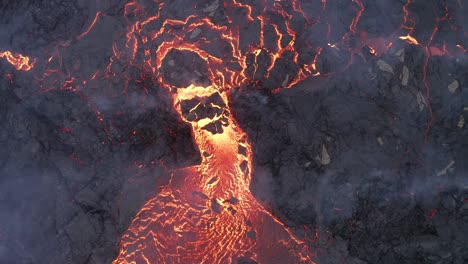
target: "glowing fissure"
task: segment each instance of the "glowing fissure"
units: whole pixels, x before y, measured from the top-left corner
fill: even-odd
[[[12,51],[8,51],[2,52],[0,50],[0,58],[7,58],[5,59],[17,69],[15,70],[27,71],[31,70],[34,66],[35,62],[35,60],[21,54],[15,53],[10,52]]]
[[[249,79],[247,57],[253,55],[255,63],[254,76],[257,72],[257,57],[263,52],[267,52],[272,58],[271,65],[263,75],[268,76],[275,65],[276,60],[282,57],[284,53],[291,52],[297,64],[298,54],[294,47],[295,33],[286,22],[283,26],[283,33],[275,24],[275,31],[278,35],[277,51],[267,51],[262,45],[258,48],[252,46],[251,50],[243,51],[239,46],[239,31],[229,27],[216,25],[206,18],[198,19],[192,16],[184,20],[165,20],[162,27],[141,37],[145,25],[158,19],[159,14],[140,22],[136,22],[127,35],[127,48],[132,51],[129,57],[134,58],[138,48],[136,39],[141,38],[143,46],[146,41],[157,43],[156,58],[152,60],[151,51],[145,51],[146,63],[156,75],[160,72],[167,56],[173,50],[196,53],[207,65],[208,75],[211,84],[205,87],[193,84],[187,87],[174,87],[159,74],[158,80],[163,87],[173,91],[173,104],[182,120],[191,124],[193,137],[202,157],[201,165],[176,170],[172,175],[169,184],[162,188],[161,192],[145,204],[133,221],[121,241],[121,252],[113,263],[236,263],[244,258],[263,263],[313,263],[313,255],[306,242],[297,239],[288,228],[257,202],[250,191],[252,168],[252,151],[247,136],[236,123],[229,108],[228,93],[234,88],[245,84]],[[194,30],[201,29],[215,34],[232,50],[222,58],[211,54],[203,47],[209,47],[210,42],[203,38],[193,41],[187,40],[187,36],[194,36]],[[318,75],[313,59],[310,65],[304,65],[295,78],[291,78],[283,82],[287,88],[306,77],[305,70],[309,73]],[[251,16],[252,7],[234,1],[231,5],[248,9],[248,21],[255,21]],[[260,16],[261,34],[259,38],[261,45],[264,41],[263,30],[267,17]],[[131,2],[126,5],[126,11],[142,9],[137,2]],[[275,2],[270,8],[279,12],[284,16],[290,16]],[[281,40],[286,34],[293,38],[286,47],[282,47]],[[199,108],[208,109],[209,114],[196,110]],[[123,54],[114,49],[115,54]],[[301,9],[295,5],[296,12]],[[234,69],[229,66],[235,63]],[[159,38],[165,40],[159,43]]]
[[[88,79],[82,80],[67,71],[65,79],[62,74],[62,58],[58,49],[48,56],[46,69],[41,76],[36,78],[43,92],[53,90],[57,84],[61,90],[71,91],[86,99],[83,87],[94,90],[98,80],[117,78],[113,68],[115,62],[137,67],[147,74],[152,74],[162,88],[172,93],[173,106],[183,121],[191,125],[193,139],[202,157],[201,163],[195,166],[174,170],[168,184],[162,188],[158,195],[145,203],[121,239],[120,252],[113,264],[166,263],[235,263],[248,259],[263,263],[313,263],[314,256],[306,241],[296,238],[290,229],[265,209],[252,195],[249,189],[252,175],[252,150],[247,136],[237,124],[231,112],[229,98],[233,89],[259,83],[270,78],[277,79],[272,91],[277,92],[279,88],[289,88],[306,78],[332,75],[346,69],[352,64],[354,56],[367,46],[372,56],[380,56],[389,50],[398,40],[423,48],[426,56],[423,71],[423,79],[429,113],[428,124],[425,133],[426,141],[434,120],[430,103],[430,89],[427,78],[427,67],[432,56],[454,56],[468,51],[461,43],[454,43],[454,47],[434,45],[433,41],[440,23],[451,19],[446,8],[445,14],[437,19],[429,41],[418,40],[413,35],[416,24],[408,8],[415,1],[409,0],[402,6],[403,20],[399,28],[388,37],[367,38],[367,33],[359,30],[359,22],[366,10],[362,0],[352,0],[354,15],[347,30],[338,41],[331,41],[332,26],[324,15],[331,4],[321,0],[318,17],[310,17],[301,8],[302,1],[260,0],[251,5],[239,0],[213,1],[209,6],[199,7],[201,17],[194,14],[182,19],[163,19],[165,3],[156,0],[146,1],[133,0],[124,5],[124,14],[129,24],[122,43],[114,42],[112,46],[113,55],[105,69],[98,70]],[[195,54],[206,64],[206,71],[197,75],[207,77],[209,84],[195,80],[189,85],[174,85],[163,73],[178,68],[168,58],[173,51]],[[349,62],[341,68],[322,73],[317,66],[317,62],[326,49],[349,54]],[[37,60],[10,51],[0,53],[17,70],[30,71]],[[321,23],[326,30],[322,40],[305,39],[298,31],[313,28]],[[86,38],[106,14],[100,11],[82,33],[76,37],[76,41]],[[257,40],[241,46],[242,30],[248,28],[258,28]],[[224,5],[226,24],[218,25],[210,18],[219,7]],[[89,102],[89,106],[95,113],[112,143],[104,118],[100,111]],[[302,29],[295,28],[290,21],[298,16],[304,24]],[[278,71],[286,61],[292,62],[288,72]],[[123,79],[126,94],[130,77],[125,75]],[[68,47],[71,42],[64,42],[59,46]],[[265,41],[268,34],[276,36]],[[66,128],[61,128],[67,133],[73,133]],[[268,59],[260,64],[262,57]],[[459,0],[459,7],[464,8]]]
[[[155,197],[147,202],[135,218],[121,242],[121,252],[113,263],[236,263],[245,258],[261,263],[313,263],[314,256],[306,242],[297,239],[291,231],[256,201],[249,190],[252,171],[252,151],[247,136],[237,124],[230,111],[228,97],[231,89],[247,85],[253,79],[268,79],[280,60],[289,56],[297,67],[296,73],[282,75],[281,88],[289,88],[308,77],[324,75],[318,70],[316,63],[324,48],[304,42],[314,53],[309,62],[304,62],[297,47],[298,35],[289,22],[293,16],[301,16],[307,27],[312,25],[311,19],[303,12],[298,1],[259,1],[258,8],[234,0],[224,2],[227,19],[232,26],[218,26],[209,19],[190,16],[183,20],[166,19],[158,30],[144,30],[145,26],[159,19],[164,4],[160,4],[156,15],[134,24],[127,35],[127,48],[131,50],[132,61],[140,46],[153,41],[158,46],[154,59],[149,49],[144,51],[146,64],[157,77],[162,87],[173,90],[173,105],[183,121],[191,124],[193,137],[203,159],[200,165],[174,171],[168,185]],[[336,49],[345,48],[350,51],[350,60],[346,68],[352,64],[354,54],[359,53],[362,47],[367,46],[375,57],[385,53],[398,38],[411,44],[421,46],[420,42],[411,35],[415,26],[408,10],[411,0],[403,6],[404,18],[401,29],[410,31],[405,35],[394,34],[387,38],[367,39],[366,35],[358,31],[358,25],[365,8],[361,0],[353,0],[357,11],[349,26],[349,32],[344,35],[342,40],[329,46]],[[209,85],[193,84],[187,87],[175,87],[160,74],[167,56],[174,50],[195,53],[206,63]],[[237,8],[245,10],[245,23],[259,25],[258,43],[240,48],[241,31],[234,24],[239,19],[230,13]],[[204,36],[205,31],[216,35],[218,40],[226,45],[228,51],[222,56],[210,53],[211,38]],[[271,27],[276,35],[276,43],[270,45],[265,42],[266,26]],[[126,5],[126,13],[133,9],[138,13],[145,8],[134,1]],[[362,43],[353,48],[346,47],[350,38],[357,35]],[[258,59],[265,55],[269,57],[269,64],[262,70]],[[281,24],[274,23],[269,14],[280,15],[284,20]],[[427,61],[424,67],[424,83],[429,97],[429,89],[426,79]],[[429,107],[430,115],[426,138],[432,122],[432,111]],[[433,37],[424,49],[429,50]],[[322,8],[327,9],[326,1],[322,1]],[[208,117],[200,108],[209,110]],[[432,55],[427,52],[427,60]]]

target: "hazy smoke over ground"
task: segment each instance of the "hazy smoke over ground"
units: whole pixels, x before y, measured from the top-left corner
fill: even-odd
[[[365,33],[349,40],[351,46],[363,48],[354,56],[352,65],[345,69],[351,58],[349,50],[334,48],[332,44],[343,38],[359,9],[353,0],[327,0],[327,12],[311,31],[303,31],[299,40],[325,47],[317,62],[318,71],[334,75],[305,80],[289,89],[273,90],[286,74],[292,74],[298,70],[286,62],[269,79],[254,75],[255,86],[239,88],[231,94],[231,107],[239,124],[249,135],[254,151],[254,170],[252,192],[283,221],[299,230],[304,224],[311,236],[318,229],[319,240],[311,245],[319,254],[319,263],[466,263],[468,259],[467,237],[468,231],[468,143],[467,139],[468,103],[468,62],[466,53],[456,46],[467,47],[467,1],[413,1],[406,7],[415,26],[412,36],[422,45],[411,45],[396,36],[405,18],[405,1],[362,1],[365,10],[356,29]],[[85,99],[68,90],[43,91],[59,84],[49,83],[40,86],[32,73],[15,71],[5,60],[0,59],[0,252],[0,263],[109,263],[116,255],[119,238],[143,203],[167,181],[169,169],[197,164],[200,159],[191,139],[190,128],[178,119],[168,99],[169,95],[160,89],[152,76],[137,67],[115,64],[117,76],[98,83],[99,91]],[[113,40],[125,34],[124,1],[0,1],[0,50],[14,50],[47,62],[47,53],[61,58],[53,61],[63,74],[59,83],[65,82],[68,74],[88,79],[96,70],[105,68],[112,54]],[[167,1],[164,16],[182,20],[195,9],[213,5],[213,1]],[[171,77],[182,83],[207,81],[196,73],[183,71],[188,54],[174,54],[174,61],[179,71]],[[363,44],[381,36],[394,44],[377,57]],[[434,48],[424,74],[427,53],[424,45],[430,41],[436,24],[438,28],[431,45],[451,53],[440,57]],[[324,1],[300,1],[304,11],[312,16],[320,13]],[[99,10],[105,14],[90,34],[80,40],[76,38],[88,28]],[[245,46],[256,37],[255,28],[242,28]],[[222,5],[214,11],[212,19],[221,23],[224,19]],[[267,57],[258,56],[259,72],[266,69]],[[447,8],[450,18],[446,21],[438,21]],[[291,23],[301,30],[301,21],[292,19]],[[334,26],[327,39],[328,23]],[[256,5],[258,1],[238,1]],[[429,106],[433,115],[433,123],[428,127],[431,119]],[[57,47],[57,42],[71,45]],[[425,99],[428,87],[430,102]]]

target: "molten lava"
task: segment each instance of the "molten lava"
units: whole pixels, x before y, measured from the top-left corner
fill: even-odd
[[[233,89],[249,85],[253,80],[263,82],[267,85],[269,79],[276,78],[276,88],[289,88],[306,78],[327,75],[318,70],[317,61],[328,43],[331,48],[348,50],[351,59],[345,69],[352,63],[354,54],[361,52],[361,47],[368,46],[375,57],[385,53],[397,39],[429,49],[433,36],[425,46],[412,36],[415,25],[408,10],[411,0],[403,6],[404,18],[401,29],[410,31],[384,38],[368,39],[366,34],[358,30],[359,21],[366,9],[360,0],[353,0],[356,12],[349,26],[349,32],[345,33],[340,41],[330,45],[329,33],[324,41],[313,44],[299,35],[298,31],[308,30],[327,18],[311,18],[303,11],[299,1],[256,1],[255,5],[233,0],[223,2],[228,25],[218,25],[205,15],[191,15],[183,19],[161,19],[165,4],[159,3],[154,14],[147,14],[146,7],[138,1],[129,2],[125,7],[125,16],[132,18],[125,43],[130,64],[135,64],[139,53],[143,55],[146,67],[157,76],[160,85],[173,93],[173,105],[183,121],[191,125],[194,140],[203,158],[200,165],[177,170],[172,174],[170,182],[158,195],[147,202],[136,216],[121,241],[121,251],[113,263],[238,263],[248,260],[260,263],[314,263],[313,255],[306,242],[296,238],[290,230],[256,201],[249,189],[252,171],[252,151],[247,136],[237,124],[230,110],[228,97]],[[174,69],[174,62],[167,58],[174,50],[185,53],[193,53],[204,61],[207,71],[198,74],[208,78],[209,84],[198,81],[185,85],[171,79],[169,72]],[[246,45],[242,43],[243,33],[241,27],[258,29],[257,40]],[[303,22],[303,29],[295,27],[289,22],[298,16]],[[219,0],[202,10],[210,14],[218,8]],[[349,47],[351,37],[359,37],[360,44]],[[121,58],[125,53],[114,48],[115,58]],[[281,71],[287,62],[293,65],[288,72]],[[429,107],[430,115],[426,136],[432,124],[432,111]],[[322,10],[327,10],[327,1],[322,1]],[[428,96],[430,87],[425,83]],[[447,17],[437,18],[438,23]],[[239,10],[243,10],[243,16],[239,16]],[[432,54],[426,54],[427,61]]]
[[[247,20],[252,23],[259,22],[261,33],[258,39],[259,46],[249,45],[245,47],[240,46],[240,30],[236,27],[218,26],[209,19],[190,16],[184,20],[165,19],[158,30],[149,30],[151,24],[158,20],[165,3],[159,4],[158,13],[132,25],[127,36],[126,46],[130,52],[130,60],[134,60],[139,49],[143,47],[146,64],[157,77],[162,87],[172,91],[174,106],[183,121],[190,123],[194,140],[203,158],[200,165],[177,170],[172,174],[170,182],[158,195],[148,201],[134,219],[121,241],[121,251],[113,263],[236,263],[248,260],[263,263],[313,263],[313,255],[306,242],[298,240],[288,228],[260,205],[250,191],[252,168],[252,152],[247,136],[237,124],[231,113],[228,98],[231,90],[245,84],[261,70],[256,59],[263,53],[270,57],[270,65],[262,71],[261,78],[267,78],[283,57],[289,55],[295,63],[299,63],[299,53],[295,47],[296,34],[286,19],[282,25],[273,24],[272,19],[266,15],[252,17],[253,8],[234,1],[230,4],[247,10]],[[204,61],[209,84],[205,86],[192,84],[187,87],[178,87],[160,72],[171,70],[169,66],[164,67],[168,56],[174,50],[193,53]],[[289,87],[311,75],[321,75],[316,69],[315,62],[322,48],[316,48],[316,53],[310,62],[298,68],[296,76],[283,75],[283,87]],[[272,24],[278,41],[271,50],[264,47],[264,28],[267,23]],[[225,46],[226,54],[210,54],[214,44],[204,33],[216,35],[219,45]],[[140,13],[144,9],[137,1],[127,3],[125,11],[127,16],[132,12]],[[292,16],[278,4],[271,2],[269,8],[282,17],[287,18]],[[295,3],[288,11],[301,14],[300,10]],[[149,43],[157,43],[154,57]],[[247,61],[253,56],[254,60],[253,66]],[[287,37],[291,40],[284,44],[282,39]],[[114,51],[116,57],[123,53]],[[236,19],[228,15],[228,21]]]
[[[388,36],[369,38],[359,27],[360,20],[367,10],[362,0],[352,0],[353,17],[346,26],[346,31],[337,38],[332,38],[333,28],[328,17],[334,1],[266,0],[251,1],[233,0],[215,0],[204,6],[193,5],[196,14],[173,18],[163,2],[157,1],[130,0],[124,7],[124,15],[128,23],[127,32],[111,46],[113,54],[106,68],[97,70],[89,79],[63,70],[62,57],[57,48],[47,56],[46,70],[36,78],[43,91],[51,91],[56,86],[60,89],[73,92],[85,99],[101,87],[99,80],[109,79],[114,80],[122,74],[126,93],[131,77],[126,75],[126,68],[134,67],[151,76],[154,83],[172,93],[173,106],[183,121],[191,125],[193,138],[202,156],[201,164],[173,171],[168,185],[163,187],[158,195],[145,203],[122,238],[120,252],[113,264],[166,263],[234,263],[252,261],[260,263],[313,263],[314,256],[306,242],[299,239],[281,222],[265,209],[252,195],[249,188],[252,174],[252,150],[247,136],[236,122],[230,109],[231,92],[237,88],[258,85],[276,92],[280,88],[289,88],[305,79],[319,76],[326,77],[347,69],[366,46],[374,57],[384,55],[398,40],[423,48],[426,58],[422,69],[426,103],[430,114],[425,134],[426,140],[434,121],[430,104],[430,89],[427,77],[427,67],[431,57],[466,53],[467,49],[460,43],[433,44],[440,25],[452,20],[447,6],[443,15],[436,18],[431,37],[426,41],[415,38],[416,21],[409,10],[415,0],[408,0],[402,7],[403,21],[397,30]],[[185,54],[194,54],[205,64],[184,75],[178,75],[176,62],[167,58],[175,51]],[[33,68],[35,61],[25,56],[7,51],[0,54],[18,70],[28,71]],[[331,59],[343,59],[337,69],[322,70],[317,63],[326,52],[340,55]],[[76,37],[75,41],[85,39],[106,14],[99,11],[85,31]],[[101,112],[89,101],[91,108],[109,136],[105,120]],[[312,15],[303,11],[301,4],[313,4],[316,9]],[[223,20],[215,22],[217,8],[223,8]],[[66,42],[58,46],[67,47],[73,42]],[[60,128],[67,133],[73,133],[66,128]],[[319,28],[318,37],[312,33]],[[152,89],[143,84],[145,90]],[[459,8],[464,8],[459,0]]]
[[[243,257],[262,263],[312,263],[312,255],[305,242],[300,241],[279,221],[261,206],[252,195],[249,190],[252,168],[252,151],[245,134],[236,123],[229,111],[227,94],[214,86],[200,87],[192,85],[186,88],[179,88],[174,95],[174,105],[184,121],[191,123],[194,139],[203,157],[200,165],[181,169],[174,172],[169,184],[155,197],[148,201],[135,218],[127,232],[122,238],[121,251],[115,263],[238,263]],[[221,110],[213,117],[198,116],[194,118],[190,116],[194,110],[212,96],[223,99],[218,104],[210,103],[208,107]],[[197,105],[184,114],[181,106],[184,101],[197,99]],[[212,123],[222,123],[216,131],[208,130],[206,125]]]
[[[12,53],[11,51],[6,51],[4,52],[0,52],[0,58],[1,58],[5,57],[8,62],[13,65],[16,69],[17,70],[27,71],[31,70],[34,66],[36,60],[32,60],[28,57],[21,54]]]

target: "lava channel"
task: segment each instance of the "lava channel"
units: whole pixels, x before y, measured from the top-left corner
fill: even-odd
[[[147,201],[122,238],[120,254],[113,263],[248,263],[252,261],[260,263],[313,263],[312,259],[313,255],[306,244],[294,237],[290,230],[257,202],[249,190],[252,168],[252,152],[246,135],[237,124],[230,113],[226,94],[214,86],[202,87],[192,85],[186,88],[179,88],[173,97],[174,105],[182,119],[191,124],[195,142],[202,154],[202,163],[198,165],[178,170],[173,173],[170,181],[157,196]]]

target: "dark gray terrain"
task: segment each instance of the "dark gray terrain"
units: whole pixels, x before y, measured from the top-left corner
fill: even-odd
[[[254,168],[252,192],[284,222],[295,230],[307,229],[310,235],[317,233],[319,237],[310,243],[317,255],[317,263],[377,263],[381,264],[404,263],[468,264],[468,123],[468,56],[463,47],[468,47],[468,1],[441,1],[415,0],[408,9],[417,24],[413,35],[422,43],[429,43],[436,24],[438,28],[432,44],[449,49],[445,55],[427,57],[426,47],[398,40],[383,54],[375,57],[365,46],[347,67],[350,55],[325,47],[317,66],[326,76],[308,79],[288,89],[271,90],[279,82],[273,78],[253,80],[252,85],[236,89],[231,95],[231,108],[240,125],[249,136],[254,150]],[[119,239],[143,203],[168,181],[170,169],[196,164],[201,159],[192,140],[189,127],[179,120],[166,91],[159,88],[149,73],[135,66],[121,66],[114,69],[115,77],[100,82],[98,91],[92,94],[76,92],[81,84],[63,85],[72,77],[87,79],[97,70],[105,68],[112,54],[112,41],[125,33],[124,1],[75,0],[0,0],[0,52],[9,50],[38,59],[32,71],[17,71],[4,58],[0,60],[0,264],[111,263],[118,253]],[[405,0],[367,1],[357,29],[373,37],[389,36],[402,26]],[[332,39],[341,40],[358,8],[352,0],[328,0],[327,20],[334,28]],[[204,6],[212,6],[212,1],[166,1],[164,16],[181,19]],[[61,74],[52,80],[38,80],[44,75],[46,58],[60,54],[57,66]],[[211,15],[214,22],[226,25],[221,4]],[[91,24],[98,11],[105,14],[84,38],[78,38]],[[303,11],[313,13],[314,1],[303,0]],[[280,71],[293,72],[297,70],[285,63]],[[439,21],[447,11],[451,19]],[[129,78],[129,88],[122,93]],[[255,5],[255,1],[238,1]]]

